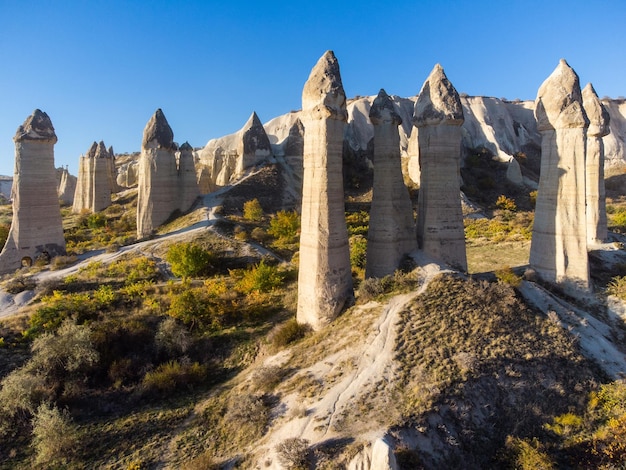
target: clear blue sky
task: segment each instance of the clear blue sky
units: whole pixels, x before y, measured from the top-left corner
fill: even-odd
[[[582,86],[591,80],[600,96],[626,96],[626,0],[541,0],[449,1],[397,0],[392,2],[327,0],[305,1],[104,1],[0,0],[0,174],[13,175],[14,149],[12,138],[17,128],[36,107],[50,115],[59,140],[55,148],[55,166],[68,165],[76,175],[79,155],[87,151],[92,141],[103,140],[118,152],[139,151],[144,125],[157,108],[162,108],[179,143],[187,141],[196,148],[211,139],[240,129],[253,110],[264,121],[301,107],[301,91],[312,67],[327,48],[334,50],[339,60],[344,87],[348,96],[376,94],[381,87],[391,94],[410,96],[417,94],[432,67],[439,61],[459,93],[534,100],[538,87],[564,57],[579,74]]]

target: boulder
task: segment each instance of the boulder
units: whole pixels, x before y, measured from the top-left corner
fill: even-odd
[[[331,321],[353,297],[353,289],[345,213],[342,171],[342,159],[343,137],[347,118],[345,93],[342,85],[338,61],[332,51],[327,51],[317,62],[304,86],[302,97],[302,120],[305,130],[304,139],[302,212],[300,241],[297,322],[309,324],[315,329],[319,329]]]

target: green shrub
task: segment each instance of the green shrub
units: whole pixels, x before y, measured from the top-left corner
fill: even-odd
[[[243,215],[244,219],[251,221],[258,221],[262,220],[264,213],[263,209],[260,204],[257,198],[244,202],[243,209]]]
[[[0,224],[0,251],[5,244],[10,230],[10,225],[6,224]]]
[[[522,281],[522,277],[517,275],[510,267],[503,267],[495,272],[496,277],[498,281],[509,285],[516,288],[520,286]]]
[[[263,292],[270,292],[281,286],[286,276],[275,266],[266,265],[263,260],[257,265],[244,271],[243,272],[243,276],[237,283],[237,289],[245,293],[249,293],[254,291]]]
[[[272,343],[274,347],[281,348],[286,346],[305,337],[307,333],[311,331],[310,326],[298,323],[296,319],[292,318],[279,327],[272,336]]]
[[[515,201],[503,195],[500,195],[497,200],[496,203],[496,207],[503,210],[513,211],[517,210],[517,207]]]
[[[145,393],[154,394],[168,394],[181,387],[191,388],[192,386],[202,382],[206,378],[207,370],[206,366],[202,365],[197,362],[186,364],[175,360],[160,365],[153,371],[147,372],[143,379],[142,384]]]
[[[606,290],[607,294],[616,296],[623,300],[626,300],[626,276],[619,276],[613,278],[608,285]]]
[[[207,274],[210,270],[214,258],[212,254],[203,248],[193,243],[178,243],[170,247],[166,255],[166,260],[171,266],[172,273],[179,277],[192,277]]]
[[[204,291],[197,288],[187,289],[173,297],[167,314],[178,319],[192,328],[199,322],[205,321],[210,315],[208,298]]]
[[[270,220],[270,226],[268,233],[283,243],[295,242],[300,230],[300,217],[298,213],[294,211],[280,211]]]
[[[94,213],[89,215],[86,222],[87,226],[91,229],[97,229],[105,227],[107,224],[107,220],[106,216],[102,213],[98,212],[99,213]]]
[[[366,262],[367,244],[367,240],[364,236],[360,235],[354,235],[349,238],[350,252],[350,260],[352,268],[365,268]]]
[[[38,408],[32,421],[32,436],[33,434],[32,446],[35,451],[35,465],[40,465],[46,468],[62,468],[66,464],[70,462],[75,451],[79,444],[78,428],[73,422],[67,410],[61,411],[59,409],[48,404],[42,404]]]

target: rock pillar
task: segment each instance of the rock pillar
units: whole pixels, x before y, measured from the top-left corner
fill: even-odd
[[[420,189],[418,203],[417,230],[417,240],[419,247],[427,254],[463,271],[467,271],[467,264],[460,190],[461,126],[464,121],[463,109],[457,92],[446,76],[441,66],[437,64],[425,82],[416,101],[413,122],[414,126],[418,128],[418,136],[420,167]]]
[[[535,114],[538,129],[542,136],[541,151],[541,167],[530,254],[530,264],[545,281],[561,284],[568,293],[589,289],[589,269],[587,249],[585,198],[585,145],[588,122],[583,106],[583,101],[577,73],[562,59],[556,69],[543,83],[539,89],[535,104]]]
[[[91,203],[89,209],[93,212],[98,212],[103,210],[111,205],[111,195],[112,191],[111,182],[111,158],[102,140],[97,146],[92,165],[93,172],[90,176],[91,182]]]
[[[39,257],[51,257],[65,254],[65,244],[57,188],[56,170],[54,163],[54,145],[58,140],[51,122],[47,114],[37,109],[18,129],[14,137],[15,147],[15,168],[12,192],[13,208],[12,223],[4,248],[0,254],[0,273],[8,273],[33,262]]]
[[[151,235],[155,229],[166,221],[178,207],[178,183],[175,153],[177,149],[173,139],[173,133],[162,111],[159,108],[148,122],[143,132],[142,150],[139,163],[138,178],[137,237],[142,238]]]
[[[591,83],[588,83],[582,91],[584,109],[589,120],[589,126],[587,130],[586,153],[586,204],[587,240],[589,244],[601,243],[607,239],[607,223],[604,172],[604,144],[602,138],[610,133],[609,122],[609,114],[599,99]]]
[[[60,182],[59,180],[58,192],[60,203],[66,206],[69,206],[73,204],[75,192],[76,190],[77,178],[69,173],[67,167],[61,168]]]
[[[179,196],[179,211],[184,212],[189,210],[196,199],[200,194],[197,179],[194,161],[193,149],[189,143],[185,142],[180,148],[178,163]]]
[[[382,88],[370,109],[369,117],[374,126],[374,177],[367,250],[366,277],[383,277],[394,272],[398,268],[403,256],[416,249],[415,230],[412,207],[408,191],[403,180],[401,164],[399,126],[403,121],[395,109],[391,99]]]
[[[318,329],[330,322],[353,296],[353,289],[345,214],[342,168],[343,137],[347,119],[346,100],[337,60],[332,51],[327,51],[319,60],[313,69],[303,89],[302,102],[302,120],[304,127],[302,219],[300,241],[297,320]]]

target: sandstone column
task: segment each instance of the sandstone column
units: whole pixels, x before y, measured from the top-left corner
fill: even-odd
[[[12,223],[6,243],[0,255],[0,273],[9,273],[19,268],[23,264],[32,263],[38,256],[51,257],[65,254],[65,243],[57,189],[56,170],[54,164],[54,145],[58,140],[51,122],[47,114],[37,109],[18,129],[14,137],[15,147],[15,167],[12,191],[13,209]]]
[[[604,172],[604,146],[602,138],[610,133],[609,122],[609,114],[599,99],[591,83],[585,86],[582,92],[583,106],[589,120],[589,126],[587,130],[586,153],[586,204],[587,240],[589,244],[601,243],[607,239],[607,223]]]
[[[61,175],[58,188],[58,193],[61,204],[68,206],[72,205],[73,203],[76,187],[77,180],[75,176],[71,175],[66,167],[61,169]]]
[[[318,329],[331,321],[351,298],[353,293],[347,229],[346,227],[342,169],[343,134],[347,119],[346,100],[337,60],[332,51],[327,51],[319,60],[313,69],[303,89],[302,102],[302,119],[305,130],[304,136],[302,216],[301,227],[297,320]]]
[[[92,173],[90,176],[91,184],[91,199],[89,209],[93,212],[98,212],[103,210],[111,205],[111,194],[112,190],[111,183],[111,160],[108,152],[102,140],[97,145],[96,151],[93,158]]]
[[[411,201],[403,179],[401,164],[399,126],[403,121],[395,109],[391,99],[382,88],[370,109],[369,117],[374,126],[374,168],[373,191],[368,235],[366,277],[383,277],[394,272],[398,268],[403,256],[416,249],[415,230]]]
[[[579,289],[587,290],[589,286],[589,270],[587,248],[585,197],[585,143],[588,120],[584,111],[578,76],[562,58],[558,66],[539,88],[535,108],[537,127],[542,137],[542,151],[540,175],[530,254],[530,264],[545,281],[561,284],[567,292],[574,293]]]
[[[173,139],[173,133],[162,111],[158,109],[148,122],[143,132],[142,150],[139,163],[138,181],[137,234],[139,239],[151,235],[155,229],[166,221],[178,207],[178,182],[175,153],[177,149]]]
[[[178,167],[179,191],[179,211],[184,212],[189,210],[196,199],[200,195],[195,168],[194,160],[193,149],[189,143],[185,142],[180,148]]]
[[[461,127],[464,121],[463,110],[459,96],[456,90],[447,78],[441,66],[437,63],[425,82],[416,101],[413,123],[418,129],[418,137],[420,165],[420,189],[418,202],[417,239],[419,247],[427,254],[463,271],[467,271],[467,266],[460,189]]]
[[[97,143],[94,141],[85,155],[79,157],[79,169],[72,211],[75,213],[79,213],[83,210],[90,210],[92,203],[93,188],[92,187],[93,180],[92,179],[94,159],[97,148]]]

